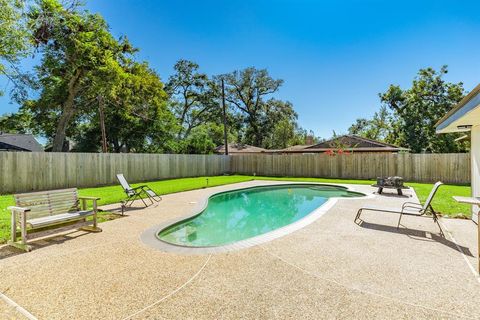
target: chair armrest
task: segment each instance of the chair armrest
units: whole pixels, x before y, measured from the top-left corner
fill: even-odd
[[[402,210],[408,208],[409,208],[421,211],[423,207],[419,206],[415,206],[405,205],[407,206],[402,206]]]
[[[102,198],[97,197],[81,196],[79,196],[78,199],[83,200],[81,199],[88,200],[99,200]]]
[[[415,206],[419,207],[423,207],[423,205],[419,203],[411,202],[405,202],[402,204],[402,208],[406,206],[412,207]]]
[[[7,209],[12,211],[13,212],[28,212],[32,209],[29,208],[13,206],[9,206]]]
[[[146,185],[140,185],[142,186],[132,187],[131,190],[135,190],[139,189],[148,188],[148,186]]]

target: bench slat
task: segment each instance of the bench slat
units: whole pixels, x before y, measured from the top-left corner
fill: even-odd
[[[60,192],[53,192],[47,191],[30,193],[16,194],[14,196],[20,199],[25,198],[29,198],[42,197],[46,195],[54,196],[58,196],[70,194],[76,194],[75,189],[67,189],[69,190],[64,190]]]
[[[74,199],[70,198],[71,199],[50,200],[45,200],[33,202],[27,201],[29,202],[21,201],[17,202],[17,205],[24,207],[26,206],[29,207],[38,207],[40,208],[44,206],[50,207],[55,208],[53,207],[63,206],[66,204],[72,205],[78,203],[78,201]]]
[[[40,191],[36,192],[24,193],[16,194],[15,196],[16,198],[31,197],[38,195],[43,195],[48,194],[52,195],[60,193],[77,193],[77,189],[75,188],[71,188],[67,189],[60,189],[56,190]]]
[[[93,215],[93,211],[77,211],[79,212],[67,213],[59,214],[50,216],[42,217],[28,220],[27,223],[31,228],[40,228],[42,227],[70,221],[80,220],[89,216]]]
[[[80,210],[77,189],[73,188],[71,189],[65,189],[19,194],[14,196],[17,206],[29,208],[30,211],[27,217],[29,220],[37,218],[62,214]]]
[[[53,207],[48,205],[38,206],[26,206],[22,205],[22,207],[25,207],[31,209],[27,216],[28,217],[32,217],[50,215],[54,215],[58,213],[63,213],[77,211],[79,210],[78,206],[74,203],[66,203],[61,205],[55,206]]]
[[[59,214],[63,213],[74,212],[79,211],[77,207],[75,206],[69,206],[65,206],[52,208],[47,207],[41,208],[35,208],[35,210],[28,212],[27,217],[27,219],[44,216]]]
[[[62,195],[61,197],[57,196],[49,196],[39,197],[28,199],[23,198],[21,199],[16,199],[16,203],[29,204],[34,205],[38,203],[38,204],[52,202],[71,201],[75,201],[79,199],[74,195],[69,194],[71,195]]]

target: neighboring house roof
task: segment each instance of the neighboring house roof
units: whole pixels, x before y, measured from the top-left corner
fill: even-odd
[[[403,148],[390,144],[353,135],[344,135],[313,145],[296,145],[288,147],[284,149],[274,150],[270,150],[240,143],[228,144],[229,148],[229,154],[251,154],[255,153],[272,154],[299,153],[321,153],[338,147],[340,143],[345,151],[364,152],[392,152],[407,151],[410,149]],[[223,144],[215,149],[215,153],[222,154],[226,152]]]
[[[394,145],[354,135],[344,135],[327,140],[314,145],[300,146],[302,145],[294,146],[280,150],[277,152],[294,153],[307,153],[324,152],[328,150],[336,148],[340,145],[342,146],[344,150],[362,152],[389,152],[408,151],[408,149],[399,147]]]
[[[311,145],[294,145],[280,150],[278,150],[279,152],[286,151],[296,151],[303,150],[307,148],[313,146]]]
[[[0,150],[8,150],[23,151],[40,152],[44,152],[43,148],[34,137],[33,135],[29,134],[14,134],[0,133]]]
[[[476,125],[480,123],[479,119],[480,117],[480,96],[480,83],[454,107],[439,120],[435,125],[437,133],[460,132],[465,131],[469,131],[472,125]]]
[[[262,153],[270,151],[263,148],[262,148],[249,145],[245,144],[235,143],[230,144],[230,142],[228,145],[228,149],[229,153]],[[223,154],[225,153],[225,145],[219,145],[215,150],[216,153]]]

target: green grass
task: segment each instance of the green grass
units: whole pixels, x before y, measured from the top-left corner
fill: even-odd
[[[372,184],[371,180],[350,180],[340,179],[306,178],[272,177],[231,175],[233,176],[219,176],[209,177],[187,178],[157,181],[145,183],[135,184],[133,186],[145,184],[162,194],[166,194],[197,189],[207,187],[207,178],[209,187],[254,180],[277,180],[300,181],[331,183],[360,184]],[[444,215],[449,216],[463,216],[470,217],[470,205],[460,204],[451,199],[453,195],[466,196],[470,195],[470,186],[445,185],[440,188],[433,202],[433,207]],[[119,185],[112,186],[80,189],[79,192],[81,196],[96,196],[101,198],[98,204],[102,205],[116,203],[126,199],[122,189]],[[12,195],[4,195],[0,197],[0,243],[5,242],[9,236],[10,214],[6,207],[15,204]],[[433,185],[434,184],[414,183],[407,184],[413,187],[421,201],[425,201]],[[100,214],[99,221],[109,220],[113,218],[112,214],[106,212]]]

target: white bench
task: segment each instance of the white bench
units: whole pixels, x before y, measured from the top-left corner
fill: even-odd
[[[11,212],[11,240],[7,243],[27,251],[31,251],[31,246],[27,245],[28,236],[27,231],[29,232],[48,227],[57,225],[61,225],[69,222],[82,220],[86,221],[86,217],[93,216],[93,226],[85,226],[80,229],[93,232],[102,231],[97,226],[97,197],[79,197],[78,192],[76,188],[18,194],[14,195],[16,206],[7,207]],[[93,201],[93,210],[87,210],[87,200]],[[17,242],[17,229],[19,228],[21,232],[21,240]]]

